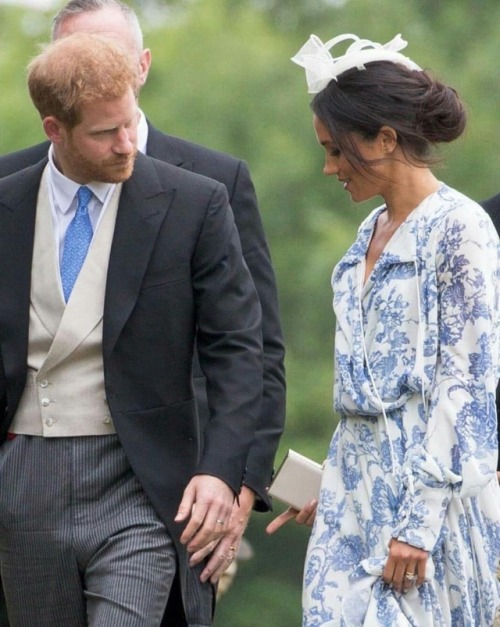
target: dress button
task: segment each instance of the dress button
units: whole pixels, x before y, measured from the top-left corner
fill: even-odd
[[[48,381],[46,380],[42,380],[40,383],[40,387],[45,388],[48,386]]]
[[[52,427],[54,423],[54,420],[50,418],[48,418],[45,422],[46,426],[48,427]]]
[[[108,415],[108,417],[105,417],[103,422],[107,425],[111,423],[111,419]]]
[[[43,398],[41,402],[42,406],[46,407],[49,406],[50,402],[50,399],[48,398]]]

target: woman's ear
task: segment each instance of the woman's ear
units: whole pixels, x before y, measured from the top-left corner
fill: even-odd
[[[391,154],[397,148],[398,142],[397,134],[395,130],[391,127],[387,126],[382,126],[379,132],[378,139],[381,143],[382,148],[383,152],[387,155]]]

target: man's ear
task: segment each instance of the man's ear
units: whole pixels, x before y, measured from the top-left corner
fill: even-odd
[[[397,147],[398,143],[397,132],[392,127],[386,126],[382,126],[379,131],[378,139],[381,143],[382,148],[383,152],[387,155],[391,154]]]
[[[141,54],[140,58],[139,69],[139,82],[141,87],[144,85],[147,79],[149,71],[151,64],[151,51],[148,49],[144,49]]]
[[[65,127],[55,116],[49,116],[44,118],[42,122],[44,131],[50,141],[54,143],[59,143],[62,141],[66,131]]]

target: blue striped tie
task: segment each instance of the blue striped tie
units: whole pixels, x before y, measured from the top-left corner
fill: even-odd
[[[77,192],[78,204],[75,216],[68,227],[65,237],[61,266],[61,277],[64,296],[66,302],[68,301],[75,282],[78,276],[85,259],[90,243],[92,239],[93,231],[88,211],[88,204],[92,196],[92,190],[82,185]]]

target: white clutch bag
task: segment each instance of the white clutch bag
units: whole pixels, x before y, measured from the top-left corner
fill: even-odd
[[[277,471],[271,484],[268,491],[269,495],[299,510],[314,498],[318,498],[320,490],[323,469],[322,465],[290,449]]]

